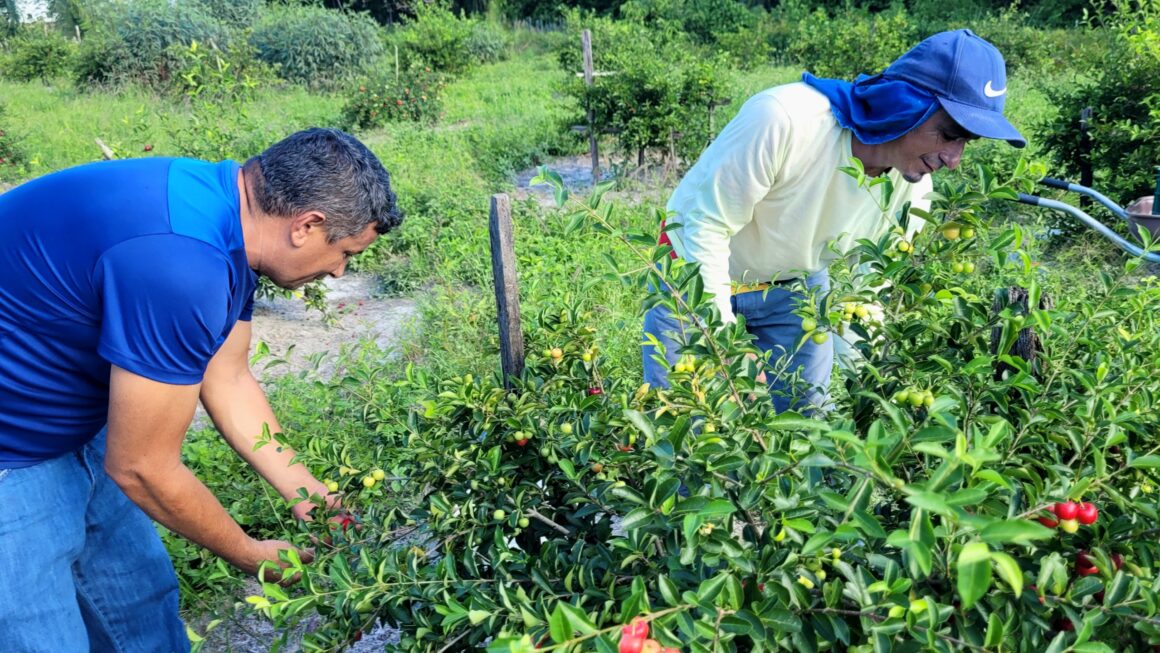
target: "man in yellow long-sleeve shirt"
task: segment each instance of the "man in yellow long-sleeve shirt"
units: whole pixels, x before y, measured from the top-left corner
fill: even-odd
[[[806,73],[802,81],[772,88],[751,97],[681,181],[668,202],[670,228],[666,233],[676,256],[699,264],[703,282],[725,322],[740,314],[759,347],[773,358],[792,356],[786,372],[799,374],[804,387],[788,387],[785,375],[767,375],[775,405],[780,412],[805,401],[816,407],[824,404],[834,359],[833,340],[794,347],[802,332],[801,319],[792,313],[799,295],[787,287],[802,279],[808,287],[828,288],[827,265],[859,239],[880,236],[894,225],[878,204],[881,185],[869,193],[839,169],[858,159],[869,176],[888,175],[894,190],[885,212],[892,219],[906,203],[926,209],[925,195],[931,190],[930,172],[957,167],[967,141],[980,137],[999,139],[1021,148],[1026,141],[1002,115],[1006,89],[1005,61],[996,48],[967,29],[935,34],[910,50],[877,76],[861,76],[854,82],[818,78]],[[647,311],[643,330],[666,345],[663,359],[653,345],[644,345],[645,381],[667,387],[667,372],[680,356],[682,323],[662,306]]]

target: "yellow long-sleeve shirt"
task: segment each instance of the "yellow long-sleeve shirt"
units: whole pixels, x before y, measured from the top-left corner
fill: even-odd
[[[929,201],[922,198],[932,189],[929,175],[911,185],[895,170],[888,172],[895,190],[885,214],[875,201],[881,196],[881,185],[868,192],[838,168],[850,165],[852,133],[837,124],[827,98],[802,82],[770,88],[750,98],[683,178],[668,202],[669,222],[680,225],[668,232],[676,253],[686,261],[699,262],[705,285],[726,320],[733,320],[729,302],[731,281],[750,283],[799,277],[821,270],[839,256],[830,250],[833,242],[838,252],[848,251],[858,239],[878,237],[897,224],[895,218],[907,200],[915,208],[928,209]],[[920,221],[912,217],[911,232]]]

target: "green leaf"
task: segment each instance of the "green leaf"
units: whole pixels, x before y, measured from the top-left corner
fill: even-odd
[[[828,431],[832,428],[826,423],[815,419],[804,417],[798,413],[790,411],[779,414],[771,420],[766,423],[768,428],[775,430],[796,430],[819,431]]]
[[[472,610],[468,612],[468,619],[472,625],[476,625],[488,619],[492,615],[489,612],[481,610]]]
[[[992,578],[992,568],[989,548],[986,543],[977,541],[966,544],[958,557],[957,586],[963,609],[970,609],[986,592],[990,586]]]
[[[989,616],[987,629],[983,646],[987,649],[998,649],[1004,638],[1005,628],[1002,620],[999,616],[997,612],[991,612]]]
[[[995,570],[1001,579],[1010,586],[1016,597],[1020,596],[1023,589],[1023,574],[1020,567],[1014,558],[1007,554],[999,551],[991,552],[991,560],[994,565]]]
[[[802,631],[802,623],[800,618],[796,615],[788,610],[777,608],[762,613],[762,620],[767,627],[777,632],[785,632],[796,633]]]
[[[936,513],[946,515],[953,514],[953,510],[946,502],[941,494],[927,491],[918,491],[906,497],[906,501],[912,505]]]
[[[561,610],[564,614],[573,632],[578,632],[585,635],[590,634],[596,631],[596,627],[585,612],[579,608],[568,603],[557,603],[557,610]]]
[[[820,550],[828,544],[834,538],[834,533],[824,531],[815,534],[808,539],[801,551],[801,555],[809,555]]]
[[[1099,642],[1090,641],[1081,644],[1077,644],[1072,647],[1072,651],[1076,653],[1113,653],[1115,650],[1106,644]]]
[[[652,422],[641,413],[635,410],[625,409],[624,415],[645,437],[647,442],[655,439],[655,432]]]
[[[1129,463],[1129,467],[1138,468],[1155,468],[1160,467],[1160,455],[1146,455],[1135,458]]]
[[[1039,523],[1028,520],[1003,520],[991,523],[982,529],[979,536],[986,542],[992,544],[1025,544],[1036,540],[1047,539],[1054,536],[1054,531],[1045,527]]]
[[[654,515],[653,511],[647,508],[635,508],[625,516],[621,524],[625,531],[635,530],[647,525],[653,519]]]
[[[726,582],[731,576],[727,573],[721,573],[713,577],[702,582],[697,591],[697,598],[702,604],[711,605],[714,600],[724,587]]]

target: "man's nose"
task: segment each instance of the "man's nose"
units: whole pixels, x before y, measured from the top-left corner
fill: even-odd
[[[965,141],[960,141],[950,145],[941,155],[941,157],[944,167],[953,170],[957,168],[961,162],[961,158],[965,148]]]

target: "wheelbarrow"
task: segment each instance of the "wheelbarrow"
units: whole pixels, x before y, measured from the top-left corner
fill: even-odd
[[[1039,206],[1066,213],[1100,234],[1124,251],[1153,263],[1160,263],[1160,254],[1144,251],[1141,247],[1119,235],[1113,230],[1097,220],[1081,209],[1059,201],[1020,192],[1018,202],[1035,206]],[[1081,185],[1058,179],[1046,177],[1038,182],[1045,186],[1084,195],[1101,204],[1117,217],[1128,223],[1132,232],[1137,233],[1138,227],[1144,227],[1149,231],[1154,239],[1160,240],[1160,214],[1150,214],[1129,212],[1099,192]],[[1160,181],[1158,181],[1157,195],[1154,199],[1153,211],[1160,210]]]

